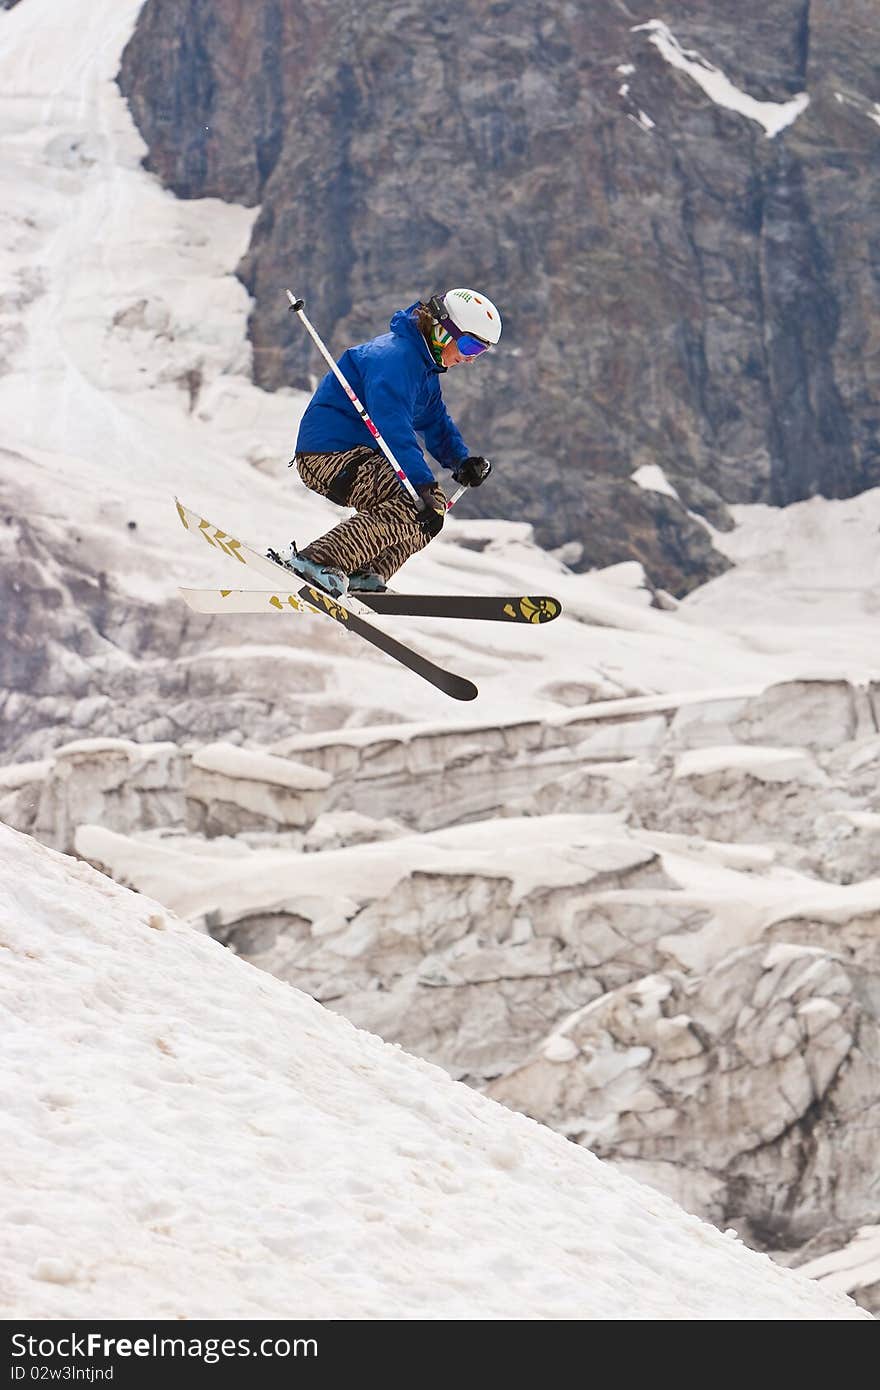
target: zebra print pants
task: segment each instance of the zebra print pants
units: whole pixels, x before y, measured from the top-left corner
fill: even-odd
[[[410,557],[428,543],[429,538],[419,524],[415,507],[382,454],[368,447],[359,447],[352,450],[325,454],[305,453],[296,455],[297,470],[306,486],[341,506],[354,508],[357,514],[341,522],[330,531],[307,545],[300,553],[313,562],[340,569],[349,575],[368,567],[387,581]],[[433,505],[439,510],[445,509],[445,496],[440,486],[435,484]]]

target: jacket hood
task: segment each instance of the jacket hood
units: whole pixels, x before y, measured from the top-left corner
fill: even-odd
[[[416,301],[406,309],[396,310],[390,321],[390,329],[393,334],[406,338],[418,344],[426,363],[437,373],[445,372],[446,368],[439,365],[435,360],[413,316],[413,311],[417,308],[420,301]]]

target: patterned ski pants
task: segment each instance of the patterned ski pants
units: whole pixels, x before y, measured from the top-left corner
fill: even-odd
[[[354,507],[357,513],[305,547],[300,553],[314,562],[340,569],[349,575],[368,567],[387,581],[414,553],[428,544],[429,538],[418,523],[415,506],[382,454],[368,447],[359,447],[349,451],[324,454],[308,453],[296,455],[297,470],[306,486],[341,506]],[[435,505],[439,511],[445,507],[445,496],[438,484],[434,489]]]

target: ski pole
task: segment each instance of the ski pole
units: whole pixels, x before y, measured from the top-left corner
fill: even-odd
[[[350,400],[398,478],[412,498],[418,510],[427,510],[428,505],[420,496],[406,474],[400,467],[386,442],[330,353],[304,311],[304,301],[295,297],[289,288],[286,293],[292,311],[297,314],[325,361]],[[466,485],[462,485],[447,502],[446,511],[450,509],[467,489]]]

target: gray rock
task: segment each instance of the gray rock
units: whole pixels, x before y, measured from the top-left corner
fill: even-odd
[[[662,1176],[669,1164],[680,1169],[677,1190],[713,1194],[708,1213],[716,1223],[743,1223],[762,1239],[786,1247],[814,1237],[833,1208],[835,1219],[852,1224],[876,1218],[874,1130],[857,1124],[844,1153],[839,1153],[839,1125],[878,1106],[879,1017],[860,1001],[854,974],[837,958],[816,947],[781,945],[736,951],[697,982],[661,973],[608,993],[572,1015],[547,1037],[533,1058],[488,1088],[492,1096],[560,1129],[604,1158],[618,1158],[669,1190]]]

